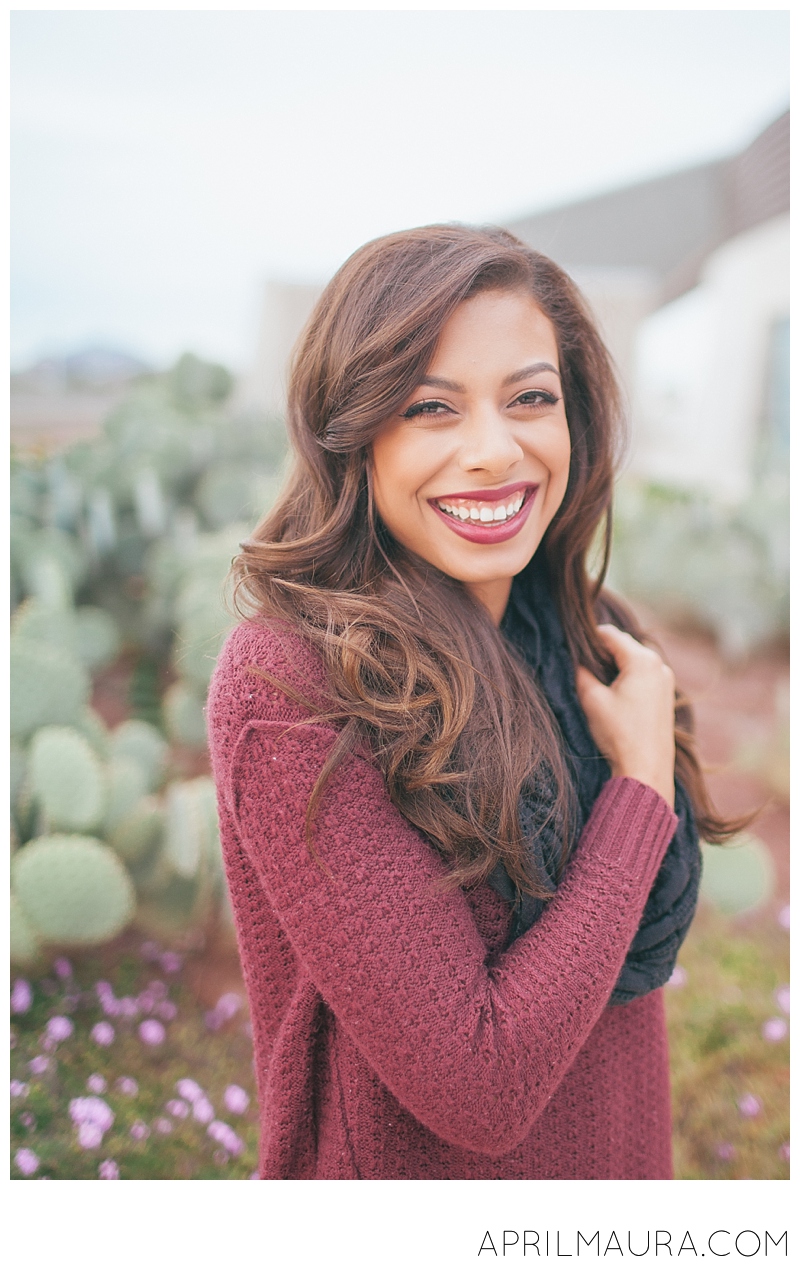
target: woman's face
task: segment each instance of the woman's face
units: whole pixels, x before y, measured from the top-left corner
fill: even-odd
[[[552,324],[528,293],[523,291],[486,291],[461,303],[444,327],[432,361],[419,385],[377,435],[372,446],[374,498],[383,523],[400,543],[448,575],[460,580],[484,603],[498,624],[506,607],[512,578],[529,563],[566,492],[569,470],[570,440],[560,381],[557,342]]]

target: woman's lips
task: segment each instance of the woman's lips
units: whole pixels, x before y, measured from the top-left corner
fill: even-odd
[[[471,495],[472,501],[486,503],[493,502],[505,504],[515,491],[526,490],[522,507],[511,517],[503,521],[484,522],[479,520],[462,520],[443,510],[437,503],[456,501],[455,498],[430,499],[428,503],[453,532],[469,541],[482,544],[491,544],[505,541],[516,535],[525,523],[533,506],[539,485],[520,483],[513,487],[505,487],[499,491],[476,491]],[[495,495],[492,500],[486,496],[491,493]],[[459,499],[465,499],[467,495],[461,495]],[[504,498],[498,498],[497,494],[502,494]]]

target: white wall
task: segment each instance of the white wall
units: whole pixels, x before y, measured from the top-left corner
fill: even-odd
[[[773,323],[789,314],[789,216],[780,216],[731,239],[708,258],[697,288],[646,318],[640,325],[636,353],[633,444],[629,470],[640,476],[688,486],[703,486],[732,501],[745,496],[751,486],[758,439],[764,418],[769,338]]]

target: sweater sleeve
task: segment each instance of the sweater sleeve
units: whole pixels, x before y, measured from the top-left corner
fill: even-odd
[[[559,1085],[607,1003],[675,824],[675,816],[656,791],[632,779],[613,779],[603,788],[555,896],[538,922],[506,952],[490,960],[463,892],[441,887],[447,869],[437,853],[389,801],[379,770],[363,759],[351,756],[329,780],[313,826],[314,860],[305,842],[305,813],[310,793],[337,733],[328,727],[302,723],[252,721],[244,727],[233,753],[227,794],[242,843],[252,860],[270,904],[292,944],[303,969],[377,1075],[411,1114],[444,1140],[472,1150],[501,1156],[523,1140]]]

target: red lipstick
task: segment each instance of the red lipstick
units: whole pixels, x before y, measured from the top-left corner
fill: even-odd
[[[456,495],[443,496],[439,501],[459,498],[485,502],[501,502],[523,489],[527,491],[521,509],[507,521],[487,522],[469,520],[463,521],[442,510],[434,499],[427,500],[431,507],[453,532],[469,541],[486,545],[503,542],[515,536],[526,522],[534,503],[539,486],[527,482],[519,482],[512,485],[489,491],[472,491]]]

